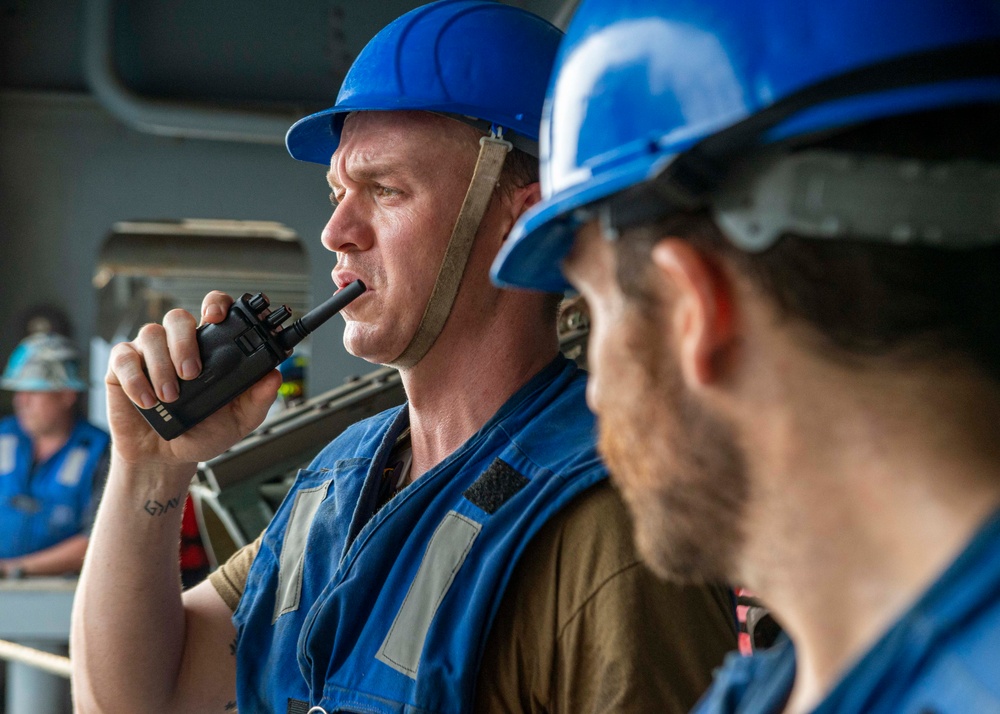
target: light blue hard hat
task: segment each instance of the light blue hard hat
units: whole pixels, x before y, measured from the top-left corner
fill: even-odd
[[[1000,2],[993,0],[674,0],[584,0],[574,17],[559,52],[543,118],[540,143],[542,201],[526,213],[516,225],[492,268],[496,284],[561,292],[568,286],[559,269],[587,207],[642,185],[666,186],[666,201],[675,185],[684,196],[703,194],[721,179],[730,160],[748,149],[876,119],[945,107],[1000,102]]]
[[[0,379],[0,388],[15,391],[57,391],[67,389],[75,391],[87,391],[87,383],[80,376],[79,354],[73,342],[62,335],[38,333],[23,339],[14,350]]]
[[[327,165],[338,144],[345,116],[354,111],[427,110],[482,123],[484,130],[493,125],[504,128],[504,138],[535,156],[542,107],[550,71],[563,33],[544,19],[520,9],[487,0],[442,0],[411,10],[385,27],[367,44],[349,69],[334,106],[297,121],[285,136],[289,154],[298,159]]]

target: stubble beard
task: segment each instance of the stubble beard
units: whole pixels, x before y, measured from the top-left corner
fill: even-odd
[[[744,515],[749,488],[745,460],[732,428],[694,399],[683,383],[676,361],[647,337],[662,328],[642,319],[630,332],[613,396],[601,405],[599,449],[633,516],[637,549],[650,568],[660,576],[682,582],[715,582],[736,579],[736,567],[744,538]]]

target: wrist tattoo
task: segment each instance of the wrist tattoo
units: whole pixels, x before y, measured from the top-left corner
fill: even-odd
[[[230,645],[229,644],[230,652],[231,656],[235,656],[237,651],[238,638],[234,638]]]
[[[236,701],[235,701],[230,700],[225,706],[225,711],[229,712],[234,711],[236,711],[237,706]]]
[[[163,504],[157,500],[147,500],[142,508],[151,516],[160,516],[164,515],[169,511],[180,506],[183,502],[184,497],[183,494],[170,500]]]

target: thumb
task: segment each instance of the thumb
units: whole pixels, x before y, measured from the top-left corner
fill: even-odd
[[[268,373],[249,389],[247,393],[251,402],[258,407],[268,408],[276,397],[282,382],[282,377],[279,371],[276,369]]]
[[[281,372],[275,369],[266,374],[254,385],[248,389],[244,395],[248,403],[246,409],[252,412],[260,410],[267,411],[278,395],[278,389],[281,385]]]
[[[266,375],[242,394],[232,403],[233,412],[242,431],[249,432],[261,424],[266,416],[269,408],[274,401],[283,378],[277,370],[273,370]]]

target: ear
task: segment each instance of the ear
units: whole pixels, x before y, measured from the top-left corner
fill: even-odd
[[[530,208],[541,200],[540,187],[538,181],[513,190],[509,201],[505,205],[502,228],[502,240],[505,241],[517,219]]]
[[[729,278],[717,260],[680,239],[666,237],[653,248],[651,256],[655,267],[663,276],[667,285],[673,286],[674,294],[671,301],[673,339],[678,351],[680,367],[685,378],[692,387],[710,384],[722,379],[727,359],[734,345],[733,287]]]

